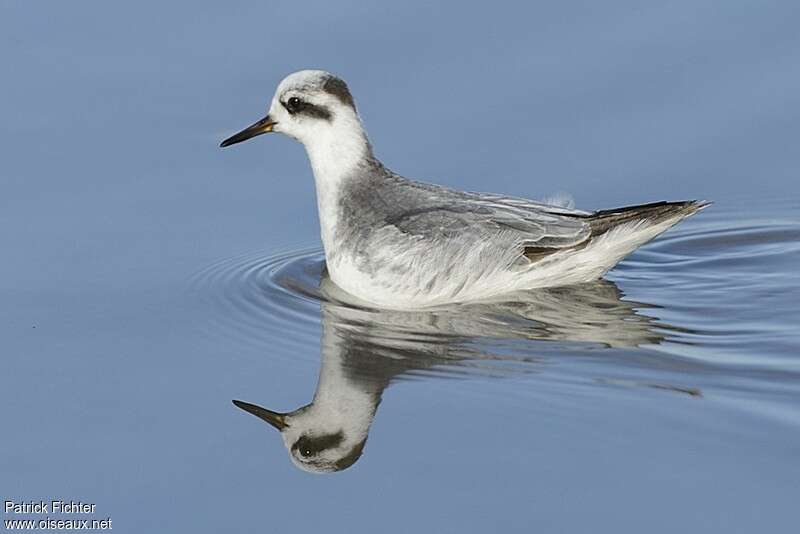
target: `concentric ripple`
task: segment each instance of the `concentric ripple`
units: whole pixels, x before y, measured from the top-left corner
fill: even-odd
[[[678,229],[653,242],[633,256],[625,265],[640,265],[644,263],[671,272],[678,268],[690,275],[695,275],[699,269],[720,272],[746,273],[755,270],[764,271],[764,265],[773,265],[777,260],[783,268],[786,261],[795,261],[800,249],[800,224],[792,221],[757,221],[723,226],[697,227],[684,231]]]
[[[676,229],[634,254],[609,275],[636,295],[649,300],[657,300],[663,309],[662,315],[667,319],[675,317],[691,328],[682,338],[702,351],[706,358],[732,366],[797,372],[800,368],[796,357],[800,350],[798,303],[800,296],[800,222],[784,219],[745,220],[720,224],[688,225]],[[786,355],[774,358],[764,355]]]
[[[303,357],[318,355],[321,323],[366,341],[376,354],[406,358],[415,353],[467,359],[518,361],[528,359],[532,354],[573,353],[581,347],[604,347],[627,348],[658,344],[680,330],[641,312],[653,306],[628,300],[614,283],[603,281],[575,286],[521,292],[497,302],[458,305],[427,310],[405,311],[369,309],[354,304],[325,276],[323,252],[315,247],[271,254],[260,251],[220,261],[198,273],[191,282],[195,293],[208,301],[215,317],[205,333],[223,335],[233,341],[263,348],[279,346]]]
[[[772,354],[787,354],[797,343],[797,335],[787,335],[798,297],[796,269],[786,267],[800,263],[800,223],[785,221],[744,221],[736,225],[686,224],[634,254],[610,274],[611,281],[517,293],[502,301],[407,312],[367,309],[342,300],[325,274],[324,252],[315,246],[285,251],[256,251],[217,262],[192,277],[193,290],[212,310],[212,319],[203,332],[262,349],[307,360],[319,358],[322,328],[334,328],[355,343],[366,344],[373,353],[391,358],[409,358],[415,354],[444,361],[537,361],[550,356],[597,356],[602,353],[606,365],[621,365],[628,371],[645,368],[706,370],[724,368],[731,372],[788,372],[793,375],[798,369],[798,359],[767,360],[760,356],[763,349]],[[777,266],[772,274],[764,265]]]
[[[209,299],[215,312],[214,324],[209,326],[215,333],[227,336],[238,342],[260,346],[279,344],[285,347],[309,349],[318,344],[320,327],[320,304],[319,283],[324,267],[324,255],[320,248],[308,248],[278,252],[270,251],[256,251],[220,261],[197,273],[191,280],[193,290],[204,299]],[[309,352],[308,357],[315,356],[319,346]]]

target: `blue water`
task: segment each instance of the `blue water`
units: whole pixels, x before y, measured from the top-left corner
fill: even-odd
[[[0,102],[0,366],[0,499],[72,499],[97,503],[97,518],[112,517],[117,532],[488,532],[793,532],[800,486],[800,153],[800,10],[791,2],[675,2],[650,6],[635,2],[454,5],[329,3],[27,3],[0,1],[0,57],[5,67]],[[302,146],[272,135],[221,152],[218,141],[262,115],[277,83],[287,72],[310,67],[330,69],[348,79],[379,158],[403,175],[456,187],[536,198],[567,190],[585,210],[686,197],[710,199],[716,204],[641,249],[596,284],[526,293],[495,303],[404,313],[358,308],[339,297],[324,276],[311,173]],[[339,376],[325,392],[368,392],[377,407],[360,457],[340,473],[313,475],[294,467],[275,429],[230,404],[234,398],[286,413],[313,401],[319,377]]]

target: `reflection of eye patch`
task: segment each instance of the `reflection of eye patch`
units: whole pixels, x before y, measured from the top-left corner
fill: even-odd
[[[299,452],[301,456],[305,458],[315,456],[321,452],[328,449],[333,448],[341,444],[344,438],[343,433],[340,431],[334,434],[329,434],[317,436],[311,436],[305,435],[300,437],[291,447],[293,451]]]

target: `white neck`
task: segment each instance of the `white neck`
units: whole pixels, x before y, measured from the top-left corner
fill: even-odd
[[[341,338],[341,333],[335,332],[335,319],[328,316],[329,312],[323,311],[322,362],[316,392],[308,416],[324,421],[324,425],[334,428],[342,428],[346,430],[346,434],[357,442],[365,438],[373,420],[383,389],[383,384],[378,384],[366,377],[362,381],[348,376],[347,369],[346,353],[352,349],[352,342],[347,335]]]
[[[372,157],[371,148],[358,116],[353,112],[337,116],[334,123],[322,125],[303,141],[311,164],[315,179],[318,207],[323,244],[327,255],[332,252],[334,231],[337,223],[337,210],[338,196],[343,180],[352,174],[358,166]]]

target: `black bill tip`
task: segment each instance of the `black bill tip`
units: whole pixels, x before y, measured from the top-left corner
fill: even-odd
[[[275,121],[271,120],[269,116],[267,116],[262,119],[221,142],[220,147],[222,148],[245,141],[254,137],[267,133],[272,132]]]

